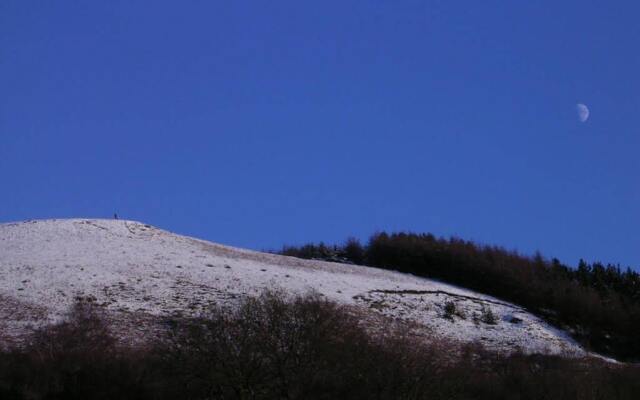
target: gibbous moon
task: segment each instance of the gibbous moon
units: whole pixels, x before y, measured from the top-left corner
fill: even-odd
[[[576,105],[576,109],[580,122],[586,122],[589,117],[590,113],[589,109],[585,104],[579,103]]]

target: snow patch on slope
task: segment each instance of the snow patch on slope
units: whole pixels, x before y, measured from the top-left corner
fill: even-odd
[[[242,298],[256,295],[268,288],[280,288],[291,293],[304,293],[313,289],[331,300],[396,320],[419,325],[431,335],[464,342],[477,341],[491,349],[509,351],[518,348],[528,352],[544,352],[583,355],[584,351],[563,332],[545,323],[522,308],[485,295],[436,281],[396,272],[367,267],[299,259],[235,248],[174,234],[139,222],[119,220],[69,219],[0,224],[0,330],[6,340],[24,333],[29,325],[58,320],[78,297],[91,298],[108,310],[135,315],[164,316],[175,314],[197,314],[212,304],[232,305]],[[489,309],[496,317],[496,324],[486,324],[477,316]],[[444,306],[448,301],[455,304],[458,315],[445,319]]]

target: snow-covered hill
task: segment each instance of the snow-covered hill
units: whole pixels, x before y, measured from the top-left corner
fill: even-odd
[[[429,337],[440,337],[465,342],[479,341],[489,348],[504,350],[520,348],[530,352],[542,351],[580,355],[585,352],[564,333],[554,328],[517,306],[458,287],[401,273],[366,267],[306,260],[234,248],[175,234],[138,222],[118,220],[73,219],[33,221],[0,224],[0,342],[19,338],[32,325],[55,320],[65,313],[77,297],[92,298],[114,314],[134,316],[140,320],[177,313],[194,314],[213,303],[231,304],[244,297],[258,294],[266,288],[280,288],[288,292],[299,293],[314,290],[330,299],[374,315],[379,321],[394,320],[420,327]],[[454,302],[457,315],[444,318],[446,302]],[[488,310],[496,316],[496,324],[487,324],[481,320]]]

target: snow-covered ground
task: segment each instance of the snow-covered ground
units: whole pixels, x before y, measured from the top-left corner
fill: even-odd
[[[563,332],[550,326],[520,307],[458,287],[406,274],[367,267],[306,260],[234,248],[175,234],[138,222],[120,220],[66,219],[0,224],[0,341],[20,337],[28,326],[58,319],[67,311],[77,297],[90,298],[118,315],[157,316],[198,313],[211,304],[231,304],[246,296],[256,295],[267,288],[279,288],[291,293],[303,293],[313,289],[331,300],[380,316],[421,327],[430,336],[465,342],[477,341],[492,349],[507,351],[518,348],[531,352],[545,352],[583,355],[583,350]],[[444,305],[448,302],[454,302],[457,315],[445,319]],[[483,323],[482,313],[488,310],[495,315],[496,324]]]

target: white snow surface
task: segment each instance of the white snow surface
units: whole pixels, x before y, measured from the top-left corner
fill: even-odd
[[[522,308],[495,298],[451,285],[402,273],[367,267],[301,259],[235,248],[171,233],[139,222],[120,220],[85,219],[59,219],[0,224],[0,333],[0,342],[22,335],[32,326],[57,320],[67,312],[76,297],[91,297],[109,311],[154,317],[178,314],[198,314],[211,304],[232,305],[244,297],[257,295],[267,288],[278,288],[293,294],[315,291],[333,301],[386,317],[379,320],[395,320],[423,328],[428,336],[461,342],[478,342],[492,350],[556,353],[580,356],[586,354],[567,334],[547,324]],[[444,318],[445,302],[454,302],[459,315]],[[496,317],[497,324],[481,322],[482,310],[490,310]]]

